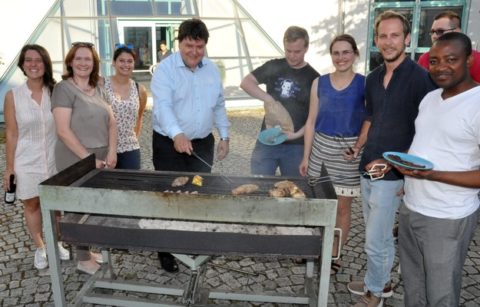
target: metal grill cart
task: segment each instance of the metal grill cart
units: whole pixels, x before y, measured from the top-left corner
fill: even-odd
[[[87,303],[126,306],[208,306],[209,299],[269,302],[315,306],[327,306],[330,266],[337,204],[336,195],[330,182],[319,184],[314,189],[301,179],[292,179],[308,196],[302,199],[268,197],[268,191],[279,178],[275,177],[230,177],[232,184],[226,184],[223,177],[213,174],[201,174],[204,179],[201,187],[188,184],[180,189],[183,193],[163,192],[174,189],[170,185],[174,178],[181,175],[194,176],[188,173],[95,169],[95,161],[92,155],[57,174],[40,185],[40,195],[55,306],[67,306],[60,263],[57,251],[57,236],[59,232],[55,223],[55,211],[65,211],[60,224],[61,240],[76,245],[90,245],[105,248],[123,248],[174,252],[174,256],[189,266],[192,271],[190,282],[184,288],[163,285],[121,281],[116,279],[110,265],[106,264],[83,285],[72,305]],[[305,282],[305,295],[292,296],[281,294],[227,292],[203,288],[199,277],[210,255],[287,256],[299,256],[307,259]],[[251,227],[286,228],[294,231],[265,234],[239,231],[201,231],[194,229],[173,229],[141,228],[138,221],[145,220],[182,221],[182,223],[240,225]],[[95,289],[106,289],[161,294],[165,297],[174,296],[179,303],[168,301],[154,301],[127,296],[109,295]],[[237,196],[231,195],[231,188],[246,183],[255,183],[261,188],[253,194]],[[321,256],[318,286],[314,284],[314,260]],[[109,258],[108,252],[102,251],[105,260]],[[196,254],[200,256],[190,257],[185,254]],[[198,194],[185,194],[196,190]],[[311,231],[298,233],[298,229]]]

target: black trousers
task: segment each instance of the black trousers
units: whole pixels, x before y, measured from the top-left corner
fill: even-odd
[[[185,153],[178,153],[175,149],[173,140],[154,131],[153,130],[152,144],[153,154],[152,158],[155,170],[168,171],[193,172],[201,172],[210,173],[211,169],[196,157]],[[200,157],[211,165],[213,164],[214,152],[214,147],[215,141],[213,135],[209,134],[208,136],[202,139],[196,139],[192,140],[193,149]]]

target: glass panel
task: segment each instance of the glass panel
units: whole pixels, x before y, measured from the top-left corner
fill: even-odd
[[[105,0],[100,1],[92,0],[83,1],[73,0],[64,0],[63,3],[64,17],[82,17],[101,16],[105,16],[107,12]]]
[[[64,55],[62,51],[61,37],[61,26],[58,19],[47,19],[47,23],[41,33],[38,33],[38,37],[35,43],[44,46],[48,51],[52,60],[52,61],[56,61],[63,62],[64,58]]]
[[[245,38],[252,61],[254,61],[253,57],[280,57],[284,55],[283,50],[283,46],[279,46],[272,40],[268,40],[268,34],[258,27],[251,21],[241,20]]]
[[[376,8],[375,11],[375,18],[383,12],[389,10],[391,10],[401,14],[405,16],[409,23],[412,28],[413,16],[413,9],[409,8],[387,8],[381,7],[383,8]],[[375,46],[374,40],[372,40],[372,47]],[[374,24],[371,26],[374,27]]]
[[[185,15],[197,15],[193,8],[195,7],[192,2],[196,0],[154,0],[154,3],[153,3],[156,15],[172,15],[176,16]]]
[[[440,13],[449,10],[456,12],[461,18],[462,14],[462,6],[441,6],[443,7],[427,8],[422,8],[420,16],[419,36],[418,43],[418,47],[431,47],[431,38],[429,32],[435,16]]]
[[[237,28],[233,21],[234,20],[205,20],[206,25],[209,30],[210,36],[208,43],[208,57],[220,57],[233,56],[244,55],[245,51],[242,43],[238,34]],[[230,46],[226,49],[225,46]]]
[[[99,36],[99,30],[97,22],[90,20],[86,20],[66,19],[64,23],[65,24],[64,33],[65,37],[64,38],[64,50],[68,51],[70,48],[72,43],[79,41],[86,42],[90,42],[94,43],[97,49],[101,47],[97,39]]]
[[[152,47],[152,42],[151,27],[124,27],[124,44],[132,44],[137,55],[137,58],[135,64],[135,69],[139,69],[144,70],[148,69],[153,63],[153,59],[151,51]]]
[[[52,67],[53,69],[53,74],[56,81],[58,82],[62,80],[61,76],[63,75],[64,71],[64,66],[63,61],[59,63],[53,63]]]
[[[182,3],[182,1],[168,0],[158,0],[154,2],[154,6],[156,10],[156,14],[159,15],[181,15]]]
[[[224,93],[226,98],[245,98],[250,97],[244,91],[240,89],[239,84],[241,83],[243,76],[247,75],[249,71],[246,59],[239,59],[211,59],[216,63],[222,77],[223,84],[224,88]]]
[[[153,14],[152,9],[152,5],[150,0],[111,0],[111,9],[112,15],[135,16],[152,16]]]
[[[234,8],[231,1],[217,0],[197,0],[199,15],[203,17],[220,17],[218,16],[225,17],[234,17],[235,13]]]

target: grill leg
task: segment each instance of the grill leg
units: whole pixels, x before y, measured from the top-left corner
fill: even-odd
[[[203,267],[198,268],[198,270],[193,270],[191,271],[189,281],[184,292],[183,299],[182,297],[182,302],[188,306],[188,305],[193,304],[198,301],[202,297],[200,296],[204,296],[199,289],[199,284],[201,277],[205,270],[205,266],[201,266]]]

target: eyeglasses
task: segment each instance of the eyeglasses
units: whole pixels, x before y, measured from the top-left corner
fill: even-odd
[[[87,42],[74,42],[70,45],[73,47],[83,47],[94,48],[95,45],[93,43]]]
[[[337,57],[348,56],[354,53],[354,51],[352,50],[346,50],[339,52],[340,51],[336,51],[332,52],[332,56]]]
[[[446,29],[431,29],[429,33],[431,34],[429,35],[437,34],[435,35],[440,36],[442,35],[446,32],[452,31],[456,29],[456,27],[452,27],[454,28]]]
[[[128,49],[133,50],[134,47],[133,44],[128,44],[116,43],[115,45],[115,49],[123,48],[127,48]]]

